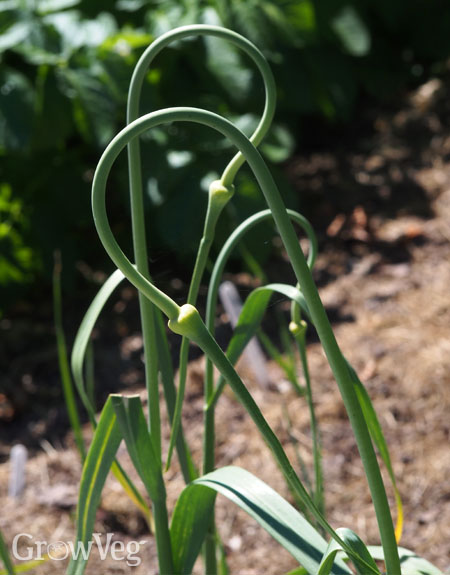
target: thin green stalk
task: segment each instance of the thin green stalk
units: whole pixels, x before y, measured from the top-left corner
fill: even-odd
[[[211,575],[216,574],[218,570],[217,553],[217,540],[215,522],[215,515],[213,510],[211,515],[210,524],[209,530],[206,536],[203,548],[204,571],[205,575]]]
[[[230,185],[226,187],[219,182],[213,182],[209,189],[209,199],[203,234],[199,248],[188,295],[188,303],[195,306],[201,281],[213,240],[217,222],[221,213],[234,194],[234,186]],[[166,469],[169,467],[174,444],[178,436],[181,420],[182,404],[183,406],[186,381],[189,343],[189,339],[183,337],[180,351],[179,374],[179,384],[171,437],[167,459]],[[213,514],[211,518],[209,531],[204,544],[204,552],[205,574],[214,575],[217,571],[216,548],[215,519]],[[211,430],[210,424],[214,425],[214,421],[207,419],[204,429],[204,438],[208,433],[212,435],[213,460],[214,458],[214,426]],[[210,466],[210,455],[211,451],[208,446],[208,456],[204,450],[203,467],[205,470],[205,463]],[[212,466],[210,470],[214,469],[214,460]]]
[[[297,370],[297,365],[296,348],[295,344],[292,340],[291,334],[285,324],[285,318],[283,312],[278,308],[274,311],[278,320],[281,346],[283,353],[286,357],[286,362],[291,365],[289,366],[293,373],[293,385],[300,396],[304,396],[304,390],[299,381]]]
[[[306,385],[306,398],[310,414],[311,429],[313,449],[313,454],[315,477],[315,485],[313,498],[319,510],[325,515],[325,506],[323,484],[322,460],[320,435],[317,422],[312,393],[312,389],[306,351],[306,323],[303,321],[299,324],[291,322],[289,328],[295,339],[297,344]]]
[[[152,506],[155,525],[155,535],[158,554],[159,571],[160,575],[173,575],[174,573],[173,558],[167,509],[165,492],[163,480],[161,474],[161,484],[160,491],[162,492],[162,496],[152,502]]]
[[[313,490],[308,470],[305,462],[303,458],[297,445],[298,441],[294,438],[292,432],[293,428],[293,424],[287,408],[283,402],[283,418],[286,420],[289,434],[292,439],[292,442],[294,446],[297,462],[299,466],[301,472],[301,476],[304,484],[307,490],[312,494]],[[292,492],[295,498],[295,500],[299,508],[308,520],[312,523],[310,514],[306,508],[302,500],[295,496],[295,493]]]
[[[66,407],[71,427],[74,434],[75,440],[82,462],[86,456],[86,451],[83,439],[81,425],[76,404],[73,382],[71,377],[62,316],[61,274],[61,257],[59,252],[55,252],[54,256],[53,285],[53,297],[54,319],[58,356],[59,368]]]
[[[95,405],[95,387],[94,364],[94,349],[92,340],[90,340],[86,352],[86,392],[89,400],[92,405]]]
[[[222,38],[234,44],[248,54],[255,62],[263,77],[266,94],[266,102],[261,120],[252,138],[255,145],[259,143],[269,128],[275,110],[276,88],[271,70],[261,52],[250,42],[236,33],[220,27],[203,25],[180,27],[161,36],[150,45],[141,57],[135,68],[130,85],[127,108],[127,122],[130,123],[138,118],[141,91],[148,68],[157,54],[172,42],[191,36],[206,35]],[[135,139],[128,144],[128,152],[130,187],[132,211],[133,241],[137,268],[146,279],[150,280],[147,264],[148,259],[144,217],[140,151],[139,141]],[[152,330],[152,304],[139,293],[143,333],[144,355],[151,364],[156,364],[158,358],[155,354],[154,335],[158,339],[167,337],[159,327],[160,322],[156,321],[156,334]],[[189,342],[183,339],[180,354],[179,389],[173,420],[174,424],[169,448],[168,461],[169,466],[174,443],[177,439],[180,426],[181,412],[186,376],[186,368]],[[191,286],[189,303],[195,303],[198,289],[207,259],[210,242],[206,241],[201,244],[198,255]],[[230,163],[224,173],[224,185],[229,189],[238,170],[245,160],[240,151]],[[149,392],[149,403],[156,401],[157,385],[156,367],[146,375],[147,388]],[[156,424],[159,419],[155,406],[150,418]],[[185,452],[180,457],[185,460],[187,456]],[[184,442],[179,449],[187,448]],[[211,223],[206,222],[206,228]],[[154,314],[160,313],[155,310]]]
[[[372,442],[347,366],[335,338],[306,261],[278,190],[268,169],[257,150],[246,136],[232,124],[216,114],[193,108],[172,108],[148,114],[131,123],[112,140],[99,162],[93,183],[93,206],[94,218],[101,241],[115,263],[130,280],[172,320],[178,318],[179,306],[153,285],[134,267],[117,244],[110,228],[106,214],[105,193],[108,174],[116,157],[129,141],[151,128],[161,124],[177,121],[191,121],[212,127],[231,140],[244,155],[260,186],[271,211],[311,314],[312,319],[339,387],[352,427],[365,470],[373,500],[385,556],[388,575],[396,575],[401,572],[391,515],[381,474]]]
[[[227,262],[233,250],[237,247],[245,234],[254,226],[268,219],[272,219],[271,210],[263,210],[247,219],[238,226],[228,238],[217,259],[211,275],[207,301],[206,324],[210,333],[214,334],[214,328],[215,310],[217,305],[219,285]],[[211,360],[208,356],[206,360],[205,387],[206,391],[205,396],[207,402],[205,408],[204,457],[204,474],[214,469],[214,458],[215,440],[214,429],[215,405],[226,380],[221,376],[218,387],[214,389],[213,372],[213,365]],[[308,220],[293,210],[288,210],[289,217],[304,229],[310,242],[308,257],[308,265],[312,268],[316,258],[318,249],[316,236]],[[296,497],[297,503],[300,498]]]
[[[149,427],[156,452],[161,459],[161,435],[158,378],[158,362],[157,349],[155,344],[156,334],[153,304],[139,291],[139,299],[142,329],[145,364],[145,376],[149,407]],[[150,280],[148,265],[147,245],[143,205],[142,183],[140,175],[141,165],[139,151],[132,145],[137,142],[130,142],[128,153],[129,161],[131,208],[133,240],[136,267],[143,276]]]
[[[156,452],[161,459],[161,438],[158,375],[158,358],[156,344],[156,332],[153,303],[139,291],[139,300],[142,329],[145,364],[145,376],[149,407],[149,427]],[[141,161],[138,140],[130,141],[128,148],[129,179],[133,244],[136,266],[142,276],[151,281],[148,266],[147,240],[143,204],[143,194],[141,172]],[[127,121],[134,119],[128,115]]]
[[[170,423],[173,424],[176,402],[176,392],[172,362],[168,342],[166,337],[158,337],[157,342],[158,354],[161,371],[161,376]],[[176,441],[177,450],[179,462],[185,483],[189,483],[198,477],[198,473],[195,467],[189,450],[184,437],[181,424]],[[165,327],[163,317],[159,310],[156,307],[155,320],[158,333],[164,333]]]
[[[205,378],[204,391],[204,417],[203,422],[204,426],[203,433],[203,475],[215,469],[215,410],[206,408],[214,392],[214,384],[213,365],[209,357],[206,356]],[[215,529],[215,518],[213,514],[207,540],[204,545],[204,563],[206,575],[217,573],[217,568],[216,545],[213,536]]]
[[[219,182],[215,181],[210,185],[208,206],[203,233],[200,243],[188,294],[187,303],[194,305],[196,304],[201,281],[207,261],[209,253],[214,237],[215,228],[220,215],[228,202],[232,197],[234,193],[234,186],[225,187]],[[182,409],[186,383],[189,341],[187,338],[183,338],[181,344],[179,364],[179,383],[176,404],[168,453],[167,457],[166,470],[169,468],[174,445],[177,438],[180,426]]]

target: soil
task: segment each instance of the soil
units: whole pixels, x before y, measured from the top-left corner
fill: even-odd
[[[286,166],[286,173],[303,200],[304,211],[319,232],[320,252],[314,274],[341,348],[368,389],[384,430],[404,505],[405,524],[401,544],[426,557],[445,573],[450,573],[450,417],[450,123],[449,80],[433,79],[393,104],[362,112],[352,127],[327,135],[326,145],[317,137]],[[81,467],[68,426],[60,391],[50,301],[36,307],[22,306],[0,321],[2,344],[0,358],[5,367],[0,375],[0,527],[9,545],[19,532],[50,542],[74,539],[74,517]],[[379,543],[375,518],[357,449],[340,396],[316,337],[310,328],[308,351],[318,420],[322,436],[328,520],[335,527],[348,526],[373,545]],[[99,408],[107,393],[118,390],[136,392],[145,400],[142,378],[142,341],[139,332],[136,296],[125,286],[112,304],[95,333]],[[295,561],[246,515],[219,496],[217,515],[231,573],[242,575],[279,575],[295,567]],[[267,359],[268,387],[261,387],[246,364],[239,365],[245,381],[295,464],[297,449],[311,471],[312,463],[308,411],[304,398],[299,398],[276,363]],[[217,466],[233,464],[245,467],[290,499],[285,483],[250,419],[228,391],[219,400],[217,411]],[[115,539],[125,542],[144,541],[139,554],[143,564],[132,568],[123,561],[101,561],[95,551],[86,573],[157,573],[154,540],[145,523],[114,480],[108,478],[95,528],[100,533],[114,532]],[[187,438],[197,461],[201,451],[203,358],[190,363],[184,423]],[[27,486],[21,499],[8,498],[9,452],[16,442],[28,446]],[[67,332],[73,336],[86,303],[75,299],[65,313]],[[167,475],[169,505],[173,505],[183,485],[176,462]],[[63,573],[65,562],[50,561],[32,571],[37,574]],[[246,293],[254,282],[246,274],[228,276]],[[271,281],[286,273],[284,264],[268,266]],[[177,298],[183,299],[184,282],[174,279],[171,289]],[[225,337],[228,329],[224,313],[220,315],[219,335]],[[87,440],[92,435],[88,423],[83,428]],[[123,452],[124,466],[135,476]],[[170,433],[165,424],[164,439]]]

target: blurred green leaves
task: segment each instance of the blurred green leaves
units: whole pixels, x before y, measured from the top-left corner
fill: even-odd
[[[26,217],[22,203],[19,198],[13,197],[10,185],[6,183],[0,183],[0,285],[10,283],[22,283],[28,280],[34,270],[33,267],[33,249],[27,244],[25,239],[29,222]]]
[[[164,0],[5,0],[0,3],[0,179],[22,207],[28,223],[11,222],[11,213],[1,210],[0,230],[11,229],[11,237],[2,236],[3,285],[35,280],[43,273],[50,277],[52,250],[61,248],[67,269],[78,258],[100,267],[97,250],[92,250],[91,219],[88,199],[92,171],[102,149],[125,123],[126,96],[134,64],[155,36],[182,24],[203,23],[229,27],[249,38],[267,55],[276,77],[279,103],[276,123],[261,147],[262,154],[274,164],[283,162],[292,155],[301,133],[302,120],[306,115],[331,123],[349,121],[361,93],[383,99],[409,82],[417,82],[417,70],[429,70],[450,56],[450,6],[431,0],[424,14],[423,2],[358,0]],[[207,205],[201,182],[207,175],[220,172],[235,150],[208,130],[176,124],[167,129],[158,129],[142,139],[150,242],[154,249],[180,251],[180,261],[196,251],[198,217]],[[231,119],[248,124],[248,134],[261,114],[263,103],[262,85],[257,72],[244,55],[215,37],[180,41],[162,52],[147,76],[142,101],[142,113],[162,107],[189,105],[211,109]],[[118,229],[128,228],[127,181],[124,161],[111,180],[111,218]],[[183,205],[176,230],[166,224],[168,212],[181,196]],[[46,224],[57,214],[57,225],[36,227],[46,209]],[[258,209],[258,189],[253,202],[246,198],[247,213]],[[295,197],[291,195],[291,207],[295,208]],[[192,220],[180,216],[188,212]]]
[[[346,51],[353,56],[365,56],[370,52],[371,38],[370,33],[365,23],[360,17],[354,7],[348,5],[343,7],[337,16],[331,21],[331,26],[341,42]]]
[[[29,146],[32,133],[33,113],[33,109],[35,97],[33,86],[25,75],[10,68],[3,68],[0,72],[0,146],[6,150],[26,149]]]

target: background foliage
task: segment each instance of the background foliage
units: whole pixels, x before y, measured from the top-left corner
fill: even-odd
[[[155,36],[182,24],[203,23],[223,25],[244,34],[265,52],[275,73],[279,94],[277,122],[261,150],[272,164],[290,208],[298,207],[299,199],[289,190],[277,165],[288,159],[300,141],[304,122],[350,122],[358,104],[366,98],[386,99],[408,85],[442,72],[450,52],[450,5],[443,0],[208,0],[1,0],[0,9],[0,282],[2,307],[31,286],[44,285],[51,272],[53,250],[61,248],[66,265],[81,260],[100,267],[104,257],[91,223],[90,188],[93,171],[103,148],[125,122],[126,97],[131,74],[138,57]],[[194,257],[204,207],[208,182],[220,173],[232,151],[227,144],[203,128],[177,125],[153,131],[146,139],[143,149],[150,242],[156,259],[175,254],[180,264]],[[239,123],[250,135],[263,106],[260,77],[244,56],[219,40],[210,38],[182,42],[163,52],[147,75],[142,111],[175,105],[191,105],[214,110]],[[129,234],[126,165],[124,157],[112,180],[109,208],[115,230],[126,246]],[[218,237],[223,239],[229,228],[260,207],[260,193],[245,169],[238,181],[238,194]],[[65,277],[70,281],[70,265],[65,266]]]

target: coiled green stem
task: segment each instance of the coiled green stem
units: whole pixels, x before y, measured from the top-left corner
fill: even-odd
[[[133,122],[121,131],[108,146],[99,163],[94,177],[92,202],[95,223],[102,243],[114,262],[137,288],[166,314],[174,325],[183,309],[159,290],[133,266],[117,244],[108,222],[105,206],[105,194],[108,174],[118,154],[130,141],[149,129],[168,122],[183,121],[200,123],[217,130],[230,140],[244,155],[260,186],[272,214],[308,306],[313,321],[336,379],[353,429],[368,481],[374,504],[386,561],[388,575],[396,575],[401,572],[391,515],[382,478],[367,426],[351,380],[348,367],[335,338],[306,261],[278,190],[268,169],[257,150],[247,137],[230,122],[213,113],[193,108],[171,108],[146,115]],[[225,377],[231,377],[232,371],[206,328],[199,328],[199,333],[191,332],[182,334],[196,341],[224,372]],[[258,419],[267,441],[280,463],[285,469],[285,475],[301,498],[305,496],[304,489],[288,461],[276,437]],[[312,503],[311,510],[329,533],[331,528]]]

